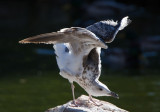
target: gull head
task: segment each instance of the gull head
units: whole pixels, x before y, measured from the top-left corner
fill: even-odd
[[[104,84],[98,81],[96,82],[95,83],[93,87],[92,85],[92,90],[91,95],[96,96],[109,96],[119,99],[119,98],[118,94],[115,93],[109,90],[109,88]]]

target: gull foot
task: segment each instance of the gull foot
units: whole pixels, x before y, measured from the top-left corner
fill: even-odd
[[[77,103],[79,102],[73,101],[72,101],[70,105],[72,107],[78,107],[81,106]]]
[[[100,103],[102,104],[97,104],[96,101],[95,102],[90,94],[89,96],[89,100],[88,101],[92,103],[96,106],[100,106],[104,104]]]
[[[96,106],[102,106],[104,104],[100,103],[100,104],[96,102],[93,100],[88,100],[88,102],[94,104]]]

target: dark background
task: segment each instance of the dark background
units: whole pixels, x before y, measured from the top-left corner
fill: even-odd
[[[41,111],[54,106],[62,104],[72,99],[70,87],[68,82],[58,75],[59,71],[56,62],[52,45],[45,45],[41,44],[37,45],[31,44],[24,45],[17,42],[28,37],[44,33],[53,32],[57,31],[63,28],[76,26],[85,27],[99,21],[104,20],[112,19],[115,21],[120,21],[123,17],[128,16],[133,22],[123,30],[118,33],[113,43],[107,44],[109,48],[106,50],[102,50],[102,74],[101,79],[113,90],[117,91],[120,95],[121,100],[110,99],[103,97],[106,100],[128,110],[139,111],[150,111],[159,112],[160,103],[158,103],[160,100],[158,96],[160,93],[159,89],[160,87],[160,57],[160,7],[157,0],[34,0],[30,1],[24,0],[1,0],[0,3],[0,111],[7,112],[18,112],[27,111],[25,112]],[[79,96],[85,91],[78,88],[76,95]]]
[[[22,45],[18,44],[18,41],[27,37],[49,32],[57,31],[63,28],[68,27],[76,26],[85,27],[97,21],[111,19],[120,21],[122,17],[127,16],[132,20],[132,23],[126,28],[122,31],[119,32],[114,42],[109,45],[109,49],[102,53],[107,54],[102,57],[103,59],[104,66],[108,66],[108,68],[115,69],[121,69],[121,70],[134,68],[139,69],[145,69],[143,68],[152,69],[158,69],[160,65],[159,55],[160,45],[160,25],[160,17],[159,13],[160,9],[157,1],[153,0],[99,0],[91,0],[87,1],[83,0],[37,0],[32,1],[18,0],[0,0],[0,49],[1,53],[0,64],[0,71],[1,75],[7,72],[17,71],[27,69],[27,70],[34,69],[53,69],[55,64],[55,60],[53,56],[42,55],[45,54],[53,54],[45,50],[52,49],[52,45]],[[40,54],[39,56],[35,49],[40,49]]]

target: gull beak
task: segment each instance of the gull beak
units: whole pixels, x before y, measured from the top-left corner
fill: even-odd
[[[115,98],[119,99],[119,98],[118,94],[115,93],[111,91],[110,96],[114,97]]]

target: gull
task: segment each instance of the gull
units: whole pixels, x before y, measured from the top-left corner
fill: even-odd
[[[74,88],[73,82],[77,83],[88,93],[89,97],[89,101],[91,101],[95,104],[97,105],[97,104],[94,100],[93,102],[92,96],[111,96],[115,98],[119,98],[118,94],[115,94],[117,93],[111,91],[106,85],[99,81],[99,78],[101,74],[101,57],[100,59],[101,48],[107,49],[108,48],[106,44],[112,42],[117,34],[119,30],[121,30],[125,28],[131,21],[128,17],[129,16],[125,16],[120,22],[115,22],[112,20],[106,20],[95,23],[85,28],[78,27],[64,28],[59,31],[55,32],[48,33],[42,34],[24,39],[18,42],[23,44],[28,43],[32,43],[37,44],[41,43],[46,44],[53,44],[53,47],[55,51],[57,63],[59,68],[60,72],[59,74],[64,78],[68,79],[71,85],[72,92],[73,98],[73,104],[77,105],[76,101],[75,100]]]

